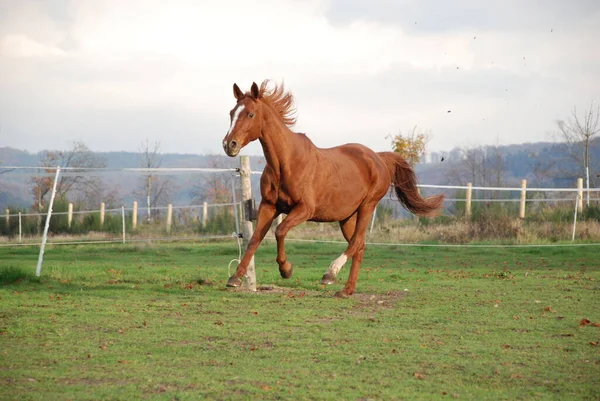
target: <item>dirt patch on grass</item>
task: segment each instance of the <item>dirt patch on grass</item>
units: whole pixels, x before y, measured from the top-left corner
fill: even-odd
[[[298,289],[292,289],[288,287],[281,287],[273,285],[264,285],[258,287],[256,292],[249,291],[245,287],[231,288],[224,289],[224,291],[247,293],[262,295],[283,295],[292,298],[301,298],[306,296],[317,297],[334,297],[335,291],[321,291]],[[406,296],[407,292],[403,291],[390,291],[383,293],[355,293],[348,299],[357,301],[359,305],[365,306],[372,305],[383,307],[393,307],[397,301],[401,300]]]

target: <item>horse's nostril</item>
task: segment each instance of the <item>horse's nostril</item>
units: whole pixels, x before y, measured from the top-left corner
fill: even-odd
[[[232,140],[229,145],[231,149],[236,149],[238,144],[237,143],[236,141]]]

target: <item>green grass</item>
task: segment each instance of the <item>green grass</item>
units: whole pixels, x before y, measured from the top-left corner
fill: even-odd
[[[600,395],[600,344],[600,327],[580,324],[581,319],[600,322],[600,260],[598,247],[505,249],[398,247],[368,246],[354,298],[347,300],[332,298],[345,282],[349,265],[340,273],[341,282],[325,289],[318,283],[328,264],[343,251],[344,245],[288,243],[288,256],[295,265],[294,277],[286,281],[278,276],[273,242],[266,242],[256,255],[258,285],[275,285],[274,290],[251,293],[226,290],[227,265],[238,253],[236,244],[98,245],[47,247],[41,279],[34,276],[37,248],[0,248],[0,400],[95,399],[336,399],[597,399]]]

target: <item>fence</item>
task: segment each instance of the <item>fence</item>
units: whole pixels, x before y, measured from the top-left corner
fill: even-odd
[[[46,219],[47,213],[5,210],[0,220],[0,246],[23,244],[38,244],[43,231],[42,222],[47,221],[50,233],[76,236],[68,240],[80,242],[86,240],[122,242],[141,240],[172,240],[203,237],[212,238],[230,236],[241,231],[243,210],[236,198],[236,190],[232,187],[231,194],[232,202],[216,204],[178,205],[142,206],[135,200],[127,207],[109,208],[101,201],[97,210],[74,210],[74,203],[62,204],[51,213],[55,220]],[[577,214],[584,210],[583,193],[600,194],[600,189],[584,189],[581,177],[573,188],[528,188],[526,180],[522,180],[520,187],[478,187],[469,183],[465,186],[433,185],[418,185],[422,193],[432,190],[446,193],[445,203],[447,212],[456,216],[461,214],[468,219],[472,216],[473,204],[482,202],[489,203],[518,203],[518,218],[526,219],[528,205],[533,203],[566,202],[572,203]],[[241,169],[203,169],[190,168],[144,169],[133,168],[119,170],[124,172],[161,174],[168,173],[231,173],[239,176]],[[393,217],[408,216],[407,212],[402,209],[390,190],[390,195],[382,199],[371,223],[370,230],[373,231],[378,213],[385,208],[392,210]],[[108,169],[92,169],[84,172],[61,168],[62,176],[100,174]],[[512,195],[504,198],[475,196],[477,192],[487,194],[499,192]],[[9,167],[3,169],[35,169],[32,167]],[[543,194],[552,193],[554,197],[534,197]],[[153,214],[163,215],[160,219],[150,219]],[[56,176],[54,182],[58,180],[59,169],[54,169]],[[53,175],[47,172],[32,175]],[[69,242],[66,238],[62,238],[61,243]],[[262,174],[254,171],[252,175]],[[279,223],[283,216],[278,216]]]
[[[216,204],[203,203],[198,205],[176,205],[152,206],[148,203],[144,209],[146,216],[145,222],[140,221],[141,211],[137,201],[133,201],[130,207],[106,208],[106,203],[101,201],[97,210],[74,210],[74,203],[58,204],[57,211],[53,210],[57,184],[62,168],[46,168],[45,172],[30,174],[34,176],[54,176],[50,202],[46,213],[18,212],[12,214],[10,209],[4,210],[4,219],[0,219],[0,246],[41,245],[36,274],[40,274],[48,233],[64,235],[52,237],[51,245],[64,244],[151,241],[167,240],[171,241],[226,238],[243,237],[246,242],[252,234],[252,223],[244,216],[251,212],[250,203],[252,197],[251,176],[262,174],[251,171],[248,158],[242,157],[240,169],[170,168],[166,169],[140,168],[119,169],[119,171],[137,174],[226,173],[236,174],[241,180],[241,198],[239,203],[236,196],[237,191],[232,182],[231,198],[233,202]],[[583,189],[583,179],[578,179],[575,188],[528,188],[526,180],[522,180],[520,187],[477,187],[469,183],[465,186],[431,185],[419,185],[419,190],[424,193],[432,189],[438,192],[454,191],[454,198],[446,197],[447,211],[454,205],[454,215],[461,213],[456,206],[462,203],[464,219],[468,220],[472,217],[473,204],[479,202],[519,202],[518,219],[525,220],[528,202],[574,202],[572,241],[575,237],[577,215],[583,211],[583,194],[587,191],[589,204],[589,194],[600,194],[600,189]],[[108,169],[73,169],[65,168],[62,176],[77,175],[102,175]],[[484,193],[509,192],[514,197],[506,198],[485,198],[474,196],[474,190]],[[393,190],[390,195],[381,201],[378,210],[392,205],[396,209],[400,206],[392,196]],[[558,198],[535,198],[527,195],[536,193],[569,194],[574,195]],[[255,286],[254,265],[252,260],[246,285],[252,290]],[[40,169],[37,167],[3,167],[5,171]],[[159,211],[166,214],[163,219],[151,219],[152,214]],[[372,233],[377,216],[377,209],[369,228]],[[24,224],[24,220],[32,218],[36,222]],[[456,197],[456,193],[464,193],[464,197]],[[225,211],[215,214],[215,210]],[[55,170],[53,174],[47,170]],[[279,216],[278,224],[283,216]],[[45,224],[42,230],[42,220]]]

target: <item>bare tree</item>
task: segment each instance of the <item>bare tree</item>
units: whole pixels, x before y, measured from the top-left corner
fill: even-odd
[[[592,140],[600,131],[600,126],[599,122],[600,116],[600,106],[594,108],[593,101],[588,109],[584,111],[582,118],[578,114],[575,106],[570,117],[566,120],[557,120],[556,123],[558,127],[558,136],[565,141],[568,147],[570,155],[578,164],[583,166],[585,177],[586,175],[586,187],[589,191],[590,185],[590,144]],[[590,194],[588,190],[586,194],[586,203],[589,207],[589,198]]]
[[[147,221],[151,222],[152,218],[158,215],[158,210],[151,207],[161,203],[165,204],[169,202],[174,186],[173,180],[169,177],[158,176],[156,173],[149,171],[144,180],[144,192],[146,197],[147,211]],[[148,139],[140,144],[140,163],[142,168],[153,169],[160,168],[162,163],[162,156],[160,152],[160,142],[151,143]]]
[[[45,151],[39,164],[47,173],[55,171],[51,168],[58,166],[62,168],[68,167],[64,175],[59,177],[56,188],[57,196],[62,197],[66,197],[70,193],[80,196],[80,199],[87,199],[85,194],[93,196],[97,195],[100,191],[101,186],[101,180],[97,177],[83,174],[91,169],[106,167],[106,160],[96,155],[81,141],[76,141],[71,149],[67,151]],[[32,190],[32,194],[34,198],[34,206],[42,211],[46,195],[48,195],[53,185],[54,178],[50,176],[32,178],[33,185]]]
[[[194,186],[191,192],[194,202],[199,203],[204,201],[216,204],[219,204],[232,202],[233,198],[232,191],[232,180],[234,180],[234,175],[227,173],[213,173],[209,174],[204,174],[201,178],[198,184]],[[224,160],[224,158],[212,157],[209,163],[209,168],[231,168],[233,163],[233,159]]]

